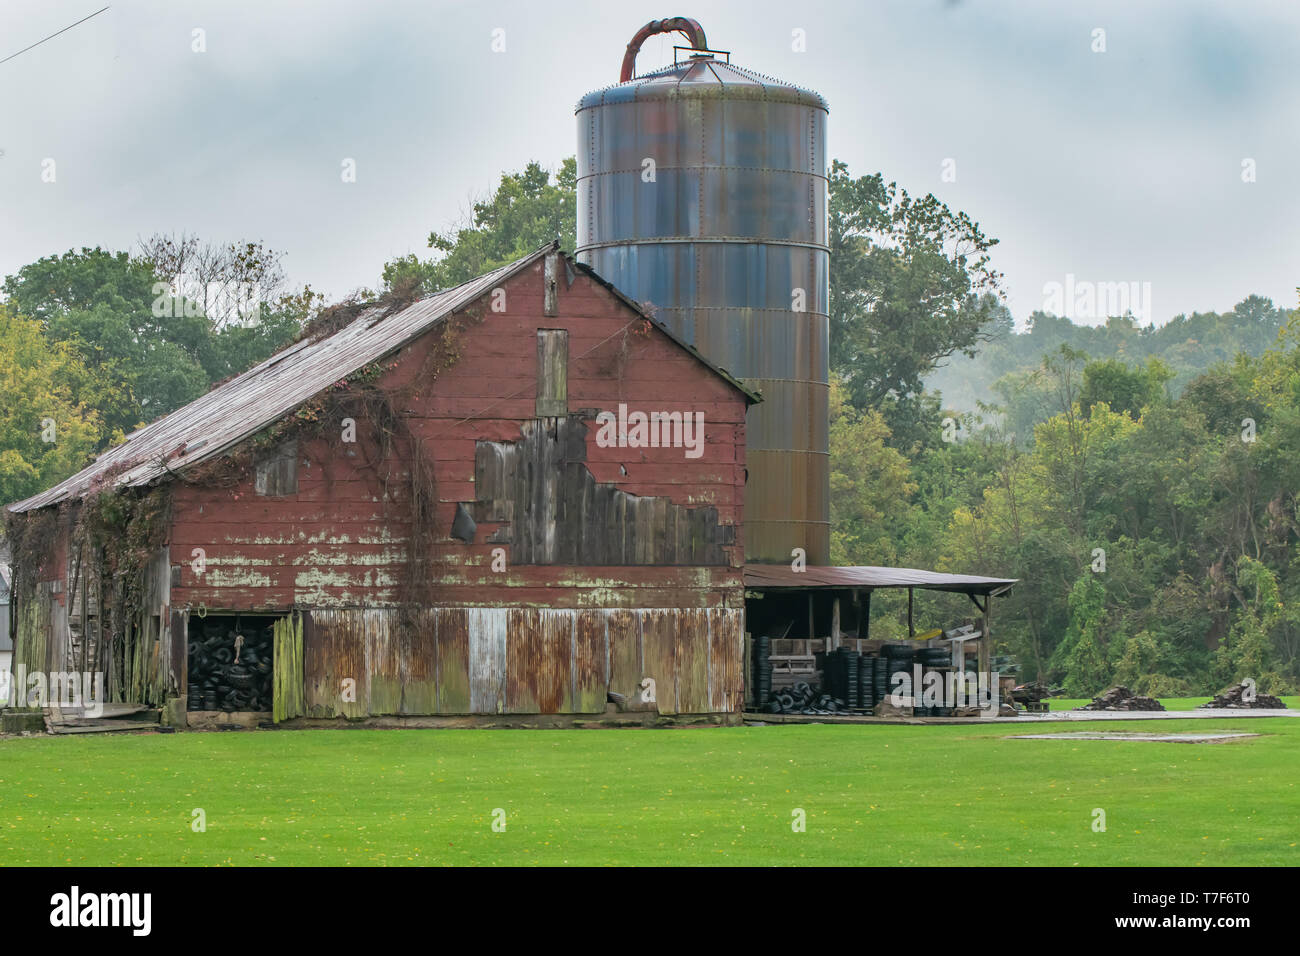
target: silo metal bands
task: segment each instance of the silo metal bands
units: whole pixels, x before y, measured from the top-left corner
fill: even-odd
[[[751,408],[747,422],[746,553],[748,562],[790,562],[792,548],[805,548],[809,564],[829,564],[827,159],[825,151],[827,105],[820,95],[746,70],[701,51],[670,67],[586,95],[578,105],[578,257],[631,297],[651,307],[664,322],[714,362],[762,392],[763,402]]]

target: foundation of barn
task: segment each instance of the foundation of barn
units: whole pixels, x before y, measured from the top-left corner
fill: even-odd
[[[604,714],[557,714],[380,716],[355,718],[295,718],[275,723],[271,713],[234,712],[188,713],[182,726],[177,728],[192,731],[335,729],[572,729],[675,728],[739,726],[743,723],[740,713],[720,714],[714,713],[665,715],[649,712],[621,712],[612,707]]]

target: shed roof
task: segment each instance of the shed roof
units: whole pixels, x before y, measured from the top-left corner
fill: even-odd
[[[220,455],[275,422],[323,390],[400,349],[440,321],[467,306],[546,255],[560,250],[554,241],[524,257],[456,287],[436,293],[386,317],[384,307],[369,308],[343,328],[327,336],[305,338],[186,405],[128,435],[126,442],[104,452],[88,467],[44,492],[8,506],[9,511],[26,512],[84,496],[98,483],[109,481],[115,486],[142,486]],[[621,300],[753,402],[760,398],[675,335],[632,300],[614,290]],[[581,268],[609,288],[614,289],[587,268]]]
[[[913,569],[869,566],[837,567],[808,567],[800,572],[787,565],[746,565],[744,572],[745,588],[768,589],[911,588],[973,594],[997,594],[1009,589],[1019,579],[1007,579]]]

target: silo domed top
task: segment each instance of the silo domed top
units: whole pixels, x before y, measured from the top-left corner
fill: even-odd
[[[828,110],[828,104],[820,94],[705,55],[697,55],[668,67],[586,94],[578,104],[575,112],[603,105],[683,98],[720,99],[747,99],[803,105]]]

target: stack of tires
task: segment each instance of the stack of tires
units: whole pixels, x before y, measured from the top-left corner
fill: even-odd
[[[873,707],[885,700],[888,695],[890,685],[889,678],[889,662],[885,657],[878,655],[872,657],[873,662],[872,671]]]
[[[760,710],[765,710],[771,701],[772,667],[770,660],[770,637],[766,635],[758,635],[753,638],[752,657],[752,676],[754,691],[754,706]]]
[[[892,694],[896,688],[895,675],[901,672],[908,674],[908,686],[911,686],[913,675],[912,671],[914,660],[912,647],[893,645],[886,645],[882,650],[882,655],[886,670],[886,685],[885,696]]]
[[[948,666],[951,661],[951,652],[943,646],[920,648],[915,653],[915,662],[922,665],[923,679],[922,687],[926,686],[926,682],[936,680],[925,676],[929,673]],[[916,716],[952,716],[952,708],[946,705],[946,700],[944,705],[925,707],[918,706],[914,712]],[[938,687],[944,687],[942,672],[938,672]]]
[[[879,658],[871,655],[863,654],[858,657],[858,706],[870,711],[878,701],[879,697],[876,688],[876,669]]]
[[[847,648],[841,647],[827,657],[824,672],[825,684],[829,694],[840,701],[849,709],[859,708],[859,655]]]

